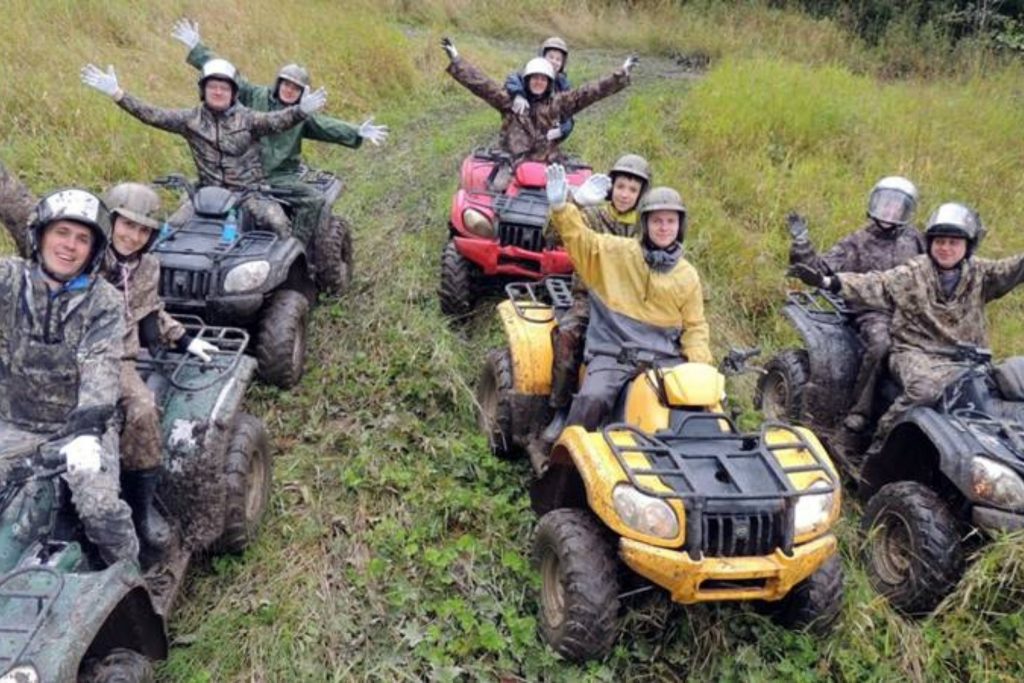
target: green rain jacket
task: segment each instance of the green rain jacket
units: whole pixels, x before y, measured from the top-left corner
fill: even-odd
[[[314,114],[296,126],[280,133],[264,137],[261,141],[261,159],[263,167],[268,177],[297,174],[301,163],[301,147],[303,138],[342,145],[352,148],[359,148],[363,141],[357,128],[341,120],[322,114]],[[266,112],[276,111],[288,107],[276,98],[273,86],[259,86],[238,75],[238,100],[245,106],[257,111]],[[212,50],[200,42],[187,55],[187,63],[200,71],[206,62],[218,56]]]

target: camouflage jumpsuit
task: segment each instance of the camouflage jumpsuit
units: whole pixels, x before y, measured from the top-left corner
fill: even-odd
[[[578,380],[583,350],[583,342],[590,319],[590,302],[586,287],[578,276],[573,274],[573,305],[560,319],[557,326],[552,330],[553,360],[552,375],[552,389],[549,403],[552,408],[561,409],[569,406]],[[620,215],[608,201],[601,205],[582,209],[584,219],[589,227],[596,232],[624,237],[637,237],[637,216],[635,210]]]
[[[286,130],[304,121],[308,116],[296,106],[270,113],[256,112],[236,103],[224,112],[215,112],[202,105],[189,109],[166,109],[153,106],[126,94],[117,101],[119,106],[144,123],[183,136],[190,147],[201,185],[221,186],[235,191],[248,193],[241,205],[261,228],[272,230],[282,237],[290,235],[291,229],[288,220],[279,204],[259,194],[259,187],[267,182],[260,158],[259,138]],[[179,225],[187,220],[192,208],[187,205],[173,215],[171,222]]]
[[[875,434],[874,447],[878,447],[899,418],[911,407],[930,404],[937,400],[946,385],[964,371],[964,366],[953,361],[947,353],[959,343],[988,346],[984,304],[1004,296],[1024,280],[1024,253],[1016,256],[998,260],[967,258],[961,264],[959,281],[948,298],[942,291],[937,269],[928,255],[921,255],[889,271],[863,274],[838,274],[842,296],[856,305],[887,311],[891,314],[893,345],[889,363],[892,371],[902,384],[903,392],[879,421]]]
[[[791,245],[790,264],[802,263],[815,268],[824,274],[847,273],[864,273],[888,270],[926,252],[925,243],[920,232],[912,226],[898,226],[891,229],[882,229],[872,220],[866,226],[842,239],[821,256],[817,255],[808,241],[796,241]],[[856,311],[854,323],[864,348],[860,366],[853,388],[853,401],[848,412],[871,417],[876,385],[891,345],[890,331],[891,315],[888,311],[863,309]]]
[[[138,544],[129,506],[120,498],[117,435],[111,420],[119,392],[118,374],[122,349],[123,323],[115,291],[105,280],[80,276],[56,290],[51,290],[37,265],[13,257],[0,260],[0,431],[55,434],[70,423],[76,425],[74,435],[93,434],[102,438],[101,470],[95,473],[79,472],[64,474],[87,537],[96,545],[105,561],[137,560]]]
[[[499,145],[502,150],[512,155],[515,161],[526,159],[547,162],[558,161],[562,159],[558,140],[551,141],[547,139],[547,132],[586,107],[625,88],[630,82],[628,74],[621,68],[601,79],[564,92],[559,92],[532,103],[529,111],[517,115],[512,112],[513,96],[508,93],[504,86],[489,78],[476,67],[460,57],[451,62],[447,70],[450,75],[461,84],[500,112],[502,117]]]

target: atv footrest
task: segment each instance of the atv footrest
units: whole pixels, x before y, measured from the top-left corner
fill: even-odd
[[[64,581],[61,573],[46,567],[30,567],[11,572],[0,581],[0,672],[5,671],[12,665],[18,663],[36,633],[47,617],[55,601],[63,589]]]

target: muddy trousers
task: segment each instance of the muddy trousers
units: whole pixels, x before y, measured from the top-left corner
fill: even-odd
[[[589,320],[589,302],[585,299],[582,306],[577,300],[552,331],[553,364],[552,369],[552,387],[548,405],[557,410],[568,407],[572,399],[572,395],[577,385],[582,360],[584,341]]]
[[[600,355],[593,358],[588,364],[581,388],[573,400],[567,420],[569,426],[579,425],[590,431],[602,425],[610,414],[615,405],[616,400],[623,386],[635,376],[636,371],[634,367],[619,364],[614,357]]]
[[[239,204],[252,218],[258,230],[272,231],[280,237],[285,238],[291,236],[291,225],[280,204],[272,200],[256,195],[250,195]],[[186,202],[176,210],[168,220],[172,226],[179,227],[185,224],[192,216],[194,212],[191,202]]]
[[[268,178],[269,182],[273,188],[286,190],[288,194],[282,197],[291,207],[293,236],[306,245],[314,237],[321,213],[324,206],[324,197],[311,185],[300,181],[297,175],[285,175]]]
[[[891,346],[890,328],[891,318],[888,314],[877,312],[866,312],[855,318],[859,337],[864,346],[860,365],[853,388],[853,401],[848,412],[861,415],[867,418],[871,416],[877,384]]]
[[[127,361],[121,365],[120,383],[122,395],[120,401],[125,420],[121,436],[121,468],[126,471],[148,470],[158,467],[163,463],[163,447],[159,414],[153,393],[145,384],[137,372],[133,362]]]

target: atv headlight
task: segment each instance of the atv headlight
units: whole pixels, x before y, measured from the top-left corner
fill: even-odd
[[[795,505],[794,514],[794,536],[799,537],[810,533],[827,522],[834,505],[835,494],[834,490],[821,493],[805,493],[799,496]],[[831,488],[830,484],[823,480],[817,480],[804,491],[808,491]]]
[[[672,539],[679,535],[679,523],[675,512],[670,505],[661,499],[646,495],[629,485],[618,485],[613,492],[613,502],[616,513],[627,526],[643,534],[666,539]]]
[[[235,267],[228,272],[224,281],[224,292],[229,293],[245,292],[253,290],[261,286],[266,280],[270,271],[270,265],[268,261],[260,260],[245,263]]]
[[[971,491],[973,498],[990,503],[1003,508],[1012,509],[1024,507],[1024,484],[1019,475],[1010,468],[987,457],[976,456],[971,459],[970,467],[971,483]]]
[[[38,673],[34,667],[30,665],[20,665],[11,669],[0,678],[0,683],[39,683],[40,679]]]
[[[493,238],[495,234],[493,224],[483,213],[471,208],[464,210],[462,217],[465,227],[474,234],[486,238]]]

